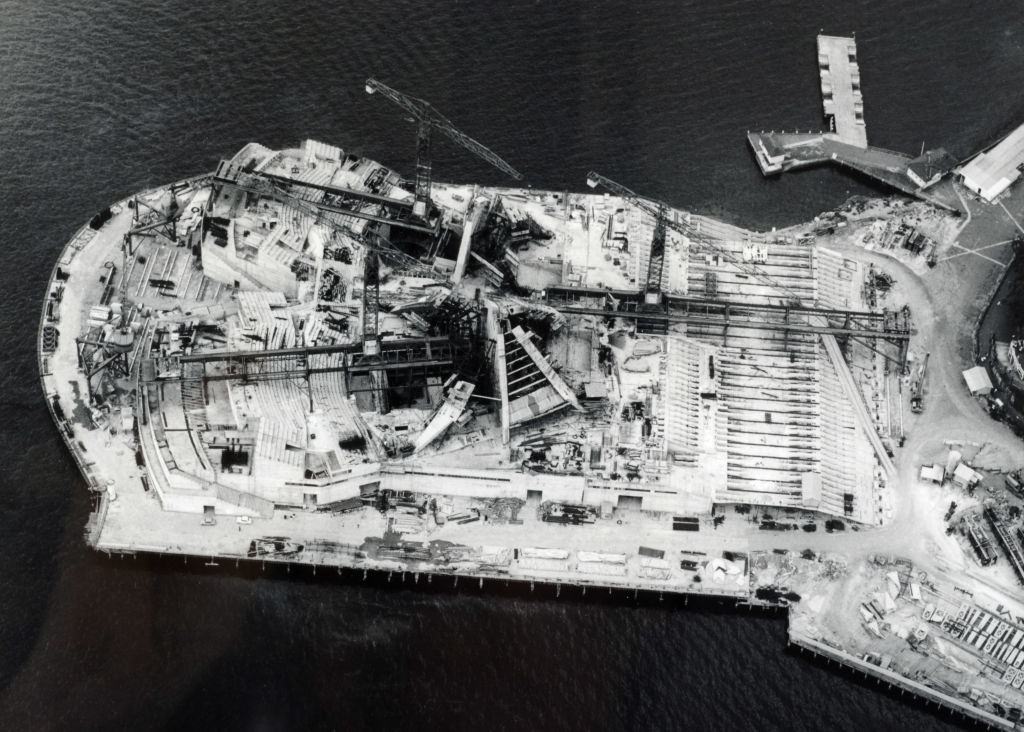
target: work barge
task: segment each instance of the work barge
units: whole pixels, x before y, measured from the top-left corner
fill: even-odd
[[[895,440],[890,388],[907,369],[914,313],[877,304],[874,269],[806,232],[753,232],[651,200],[595,172],[586,181],[599,192],[577,193],[434,182],[429,163],[430,135],[439,131],[516,179],[518,172],[422,102],[370,79],[366,88],[402,106],[418,122],[416,179],[313,139],[280,151],[251,142],[210,173],[140,192],[103,210],[74,234],[53,269],[39,330],[39,366],[48,408],[95,500],[85,540],[107,556],[167,556],[216,565],[282,566],[401,577],[552,585],[704,598],[750,607],[798,607],[800,584],[781,581],[776,566],[816,531],[874,530],[894,520]],[[852,655],[791,615],[790,642],[990,726],[1014,726],[978,702],[978,689],[938,690],[872,658]],[[914,607],[942,588],[915,589],[908,578],[893,593],[893,605]]]

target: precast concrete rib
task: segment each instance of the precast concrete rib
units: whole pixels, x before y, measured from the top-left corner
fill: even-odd
[[[878,459],[890,480],[894,480],[896,476],[896,468],[886,451],[872,422],[861,393],[855,382],[834,335],[823,333],[821,337],[830,360],[835,368],[840,383],[847,397],[853,406],[855,415],[859,424],[869,440]]]

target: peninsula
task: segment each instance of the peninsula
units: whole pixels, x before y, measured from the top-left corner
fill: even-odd
[[[747,140],[766,176],[810,163],[837,162],[897,189],[898,197],[852,201],[805,224],[768,232],[750,231],[656,201],[594,171],[577,193],[435,182],[430,161],[433,137],[446,137],[518,181],[521,174],[426,103],[370,78],[366,90],[397,104],[416,124],[417,162],[414,178],[325,142],[311,140],[282,151],[251,142],[208,173],[135,194],[101,211],[73,235],[54,266],[39,326],[39,364],[47,405],[95,500],[85,540],[107,555],[158,554],[218,562],[383,572],[424,581],[496,581],[710,597],[744,605],[788,608],[790,643],[990,726],[1015,729],[1024,713],[1023,443],[1011,427],[1024,408],[1024,343],[1018,338],[979,347],[973,335],[1024,234],[1024,186],[1014,185],[1024,154],[1024,134],[1013,134],[964,165],[937,151],[915,157],[869,147],[853,39],[821,36],[818,55],[828,130],[816,133],[751,133]]]

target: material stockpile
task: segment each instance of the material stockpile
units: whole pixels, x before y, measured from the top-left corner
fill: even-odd
[[[615,554],[580,551],[577,555],[578,562],[577,569],[580,573],[589,574],[623,576],[627,575],[626,554]]]
[[[672,574],[672,568],[668,561],[660,558],[644,556],[640,558],[640,569],[639,574],[646,578],[660,580],[666,580],[671,578]]]
[[[405,511],[397,511],[395,515],[390,519],[390,531],[397,533],[416,533],[422,531],[424,526],[423,519],[417,513]]]
[[[519,563],[521,567],[528,569],[552,571],[565,571],[568,567],[569,551],[560,549],[536,548],[524,548],[519,550]]]
[[[525,503],[524,499],[503,497],[486,501],[482,513],[487,517],[488,521],[500,524],[507,523],[519,523],[518,515]]]

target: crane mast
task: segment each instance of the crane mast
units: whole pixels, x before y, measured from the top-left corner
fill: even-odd
[[[456,128],[452,122],[424,100],[400,92],[372,78],[366,80],[365,89],[368,94],[379,93],[410,114],[417,125],[415,196],[413,215],[424,221],[429,216],[432,169],[431,150],[433,131],[437,130],[462,147],[468,150],[516,180],[520,180],[524,176],[494,152]]]
[[[425,220],[429,214],[430,206],[430,193],[432,178],[431,147],[432,141],[432,126],[427,122],[420,120],[418,124],[417,133],[415,174],[415,183],[413,215]]]
[[[664,268],[667,217],[664,205],[659,204],[655,222],[655,226],[650,253],[646,289],[647,293],[657,293],[660,298]]]

